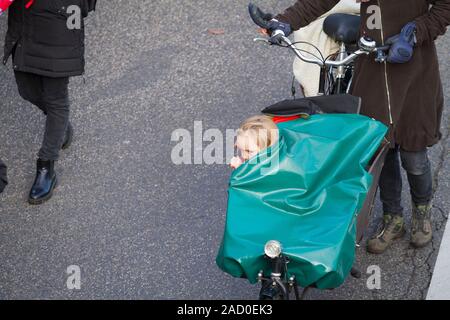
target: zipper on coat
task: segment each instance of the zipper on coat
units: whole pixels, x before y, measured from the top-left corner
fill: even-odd
[[[393,125],[393,120],[391,108],[391,99],[389,87],[388,78],[387,65],[387,61],[385,61],[384,64],[384,71],[385,79],[388,104],[389,118],[390,125]],[[382,12],[381,5],[379,0],[377,0],[379,8],[380,8],[380,16],[381,30],[381,34],[382,44],[384,47],[384,34],[382,18]]]

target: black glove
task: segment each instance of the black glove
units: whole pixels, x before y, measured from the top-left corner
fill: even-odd
[[[270,32],[271,36],[269,40],[269,42],[273,44],[280,45],[281,43],[281,39],[284,35],[284,37],[288,37],[292,32],[291,26],[289,24],[281,22],[275,19],[272,19],[269,23],[268,28],[269,33]]]

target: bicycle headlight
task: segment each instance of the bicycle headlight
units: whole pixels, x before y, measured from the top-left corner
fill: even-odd
[[[272,259],[279,257],[281,255],[282,249],[281,243],[275,240],[270,240],[272,241],[267,242],[264,248],[265,255]]]

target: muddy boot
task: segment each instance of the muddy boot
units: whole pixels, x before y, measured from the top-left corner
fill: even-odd
[[[411,245],[416,248],[421,248],[426,246],[431,242],[433,233],[431,221],[431,210],[432,206],[431,203],[426,205],[415,205],[413,202],[412,214],[413,218],[412,220],[411,241]]]
[[[380,224],[379,231],[373,238],[368,241],[367,250],[369,253],[378,254],[384,253],[394,240],[401,238],[405,234],[404,221],[402,216],[398,215],[388,214],[384,214],[384,221]]]

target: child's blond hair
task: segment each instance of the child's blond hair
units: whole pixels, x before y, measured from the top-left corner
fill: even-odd
[[[249,118],[242,123],[237,133],[238,136],[247,133],[251,134],[254,137],[259,148],[262,150],[271,146],[278,141],[278,129],[275,123],[273,122],[271,117],[264,115],[258,115]]]

